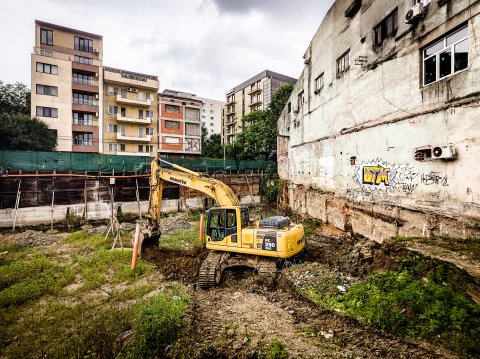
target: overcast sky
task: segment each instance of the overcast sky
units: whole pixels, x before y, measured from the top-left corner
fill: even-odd
[[[224,100],[226,91],[262,71],[267,69],[297,78],[300,74],[303,66],[302,56],[333,0],[169,0],[115,0],[0,0],[0,32],[2,39],[0,80],[11,83],[18,81],[30,86],[30,56],[34,42],[34,20],[36,19],[102,35],[104,42],[104,65],[159,76],[161,90],[166,88],[195,93],[202,97]]]

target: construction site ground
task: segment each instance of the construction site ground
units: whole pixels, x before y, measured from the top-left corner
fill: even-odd
[[[123,299],[116,302],[116,306],[126,306],[170,287],[181,287],[191,298],[183,319],[177,342],[167,346],[160,356],[180,358],[372,358],[455,358],[459,356],[435,340],[392,335],[364,324],[343,314],[322,307],[302,295],[299,289],[307,285],[318,285],[332,276],[341,277],[343,285],[338,290],[345,291],[358,280],[376,271],[395,270],[406,256],[413,251],[453,263],[473,276],[478,275],[479,261],[475,254],[464,250],[457,253],[420,241],[392,241],[381,245],[366,239],[355,238],[330,226],[318,223],[309,224],[306,248],[293,262],[287,262],[276,278],[264,278],[245,268],[225,272],[220,286],[209,290],[200,289],[197,284],[198,269],[206,253],[196,242],[198,221],[188,222],[183,214],[166,218],[163,224],[164,239],[159,248],[146,248],[141,262],[155,265],[153,270],[144,276],[140,275],[136,281],[109,281],[116,275],[106,273],[106,280],[101,286],[94,286],[82,292],[80,288],[85,287],[85,279],[78,273],[64,285],[59,298],[51,295],[37,298],[30,308],[25,305],[16,311],[18,316],[31,315],[32,308],[42,308],[50,302],[82,301],[71,294],[77,292],[96,305],[101,305],[119,294]],[[0,258],[0,267],[12,259],[7,247],[13,244],[41,250],[50,258],[63,262],[78,254],[88,252],[88,242],[81,248],[69,239],[70,233],[25,231],[15,234],[5,233],[0,235],[0,244],[4,250]],[[2,339],[1,357],[13,357],[14,347],[22,341],[36,336],[35,329],[30,334]],[[82,231],[90,235],[103,234],[107,227],[85,226]],[[124,224],[124,245],[130,246],[128,238],[135,225]],[[11,325],[21,327],[22,318],[14,318]],[[124,296],[128,291],[140,292],[133,297]],[[16,332],[3,330],[2,335],[12,336]],[[37,353],[29,354],[24,357],[38,357]]]

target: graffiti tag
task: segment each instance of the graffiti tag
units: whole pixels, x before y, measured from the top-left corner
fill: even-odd
[[[443,175],[439,172],[431,172],[427,174],[422,174],[421,179],[421,183],[427,186],[434,185],[449,186],[448,182],[448,178],[447,174]]]

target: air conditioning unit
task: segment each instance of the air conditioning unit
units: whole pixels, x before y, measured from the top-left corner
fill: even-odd
[[[445,145],[441,146],[437,146],[433,147],[432,152],[432,159],[452,160],[456,158],[456,153],[455,149],[453,145]]]
[[[98,101],[99,97],[99,94],[95,94],[95,97]]]
[[[98,78],[99,78],[99,73],[97,73],[99,72],[95,73],[95,77]]]
[[[132,92],[137,93],[138,93],[138,89],[136,88],[132,88]]]
[[[405,23],[410,24],[411,24],[416,20],[423,15],[424,10],[424,6],[422,2],[418,2],[408,10],[405,16]]]
[[[99,115],[98,111],[97,113],[96,111],[95,116],[98,117]]]
[[[99,54],[97,53],[99,53],[99,49],[97,48],[93,48],[93,53]]]

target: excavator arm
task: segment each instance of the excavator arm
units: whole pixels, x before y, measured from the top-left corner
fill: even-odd
[[[164,181],[176,184],[202,192],[215,200],[218,206],[237,206],[241,203],[230,187],[220,181],[166,161],[161,159],[154,159],[151,164],[150,191],[147,230],[147,237],[159,236],[159,223],[161,211],[162,195],[163,185]],[[164,168],[160,166],[160,162],[170,165],[173,169]]]

